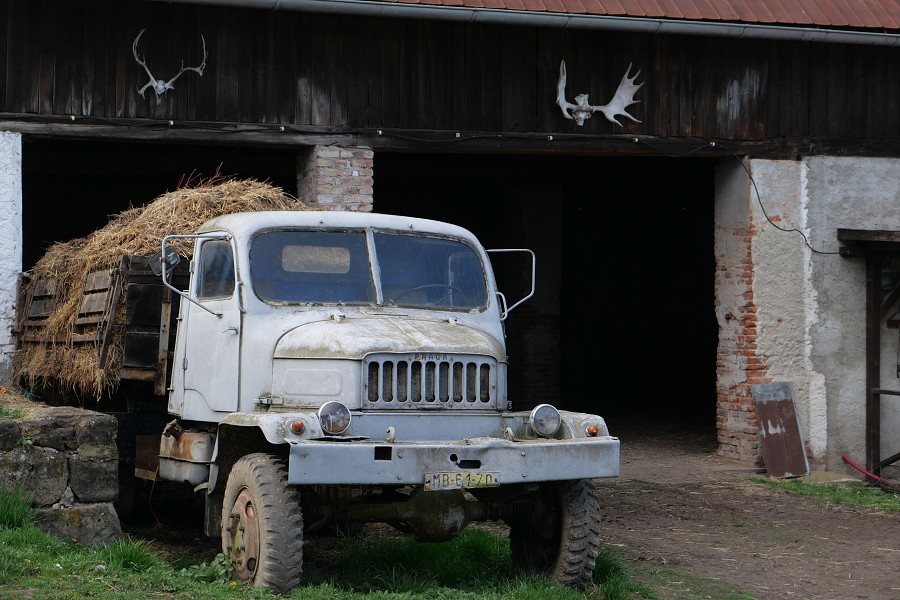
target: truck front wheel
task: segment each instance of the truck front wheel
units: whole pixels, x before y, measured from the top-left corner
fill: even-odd
[[[521,515],[510,522],[510,542],[512,558],[515,569],[519,573],[543,575],[561,584],[581,589],[585,588],[592,580],[596,559],[600,549],[599,500],[595,486],[588,480],[542,483],[531,498],[531,508],[529,516]]]
[[[302,562],[303,526],[299,493],[287,483],[287,472],[283,462],[273,456],[261,453],[244,456],[236,462],[228,478],[225,490],[222,517],[222,550],[240,579],[258,586],[266,587],[279,594],[287,594],[299,584]]]

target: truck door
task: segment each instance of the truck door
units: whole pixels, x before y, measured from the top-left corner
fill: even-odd
[[[193,290],[197,303],[183,302],[187,309],[180,327],[184,329],[184,360],[180,366],[183,370],[184,399],[183,416],[202,417],[203,408],[194,404],[202,399],[212,411],[236,412],[239,405],[241,318],[240,304],[235,282],[235,261],[231,242],[226,239],[197,240],[201,245],[196,259]]]

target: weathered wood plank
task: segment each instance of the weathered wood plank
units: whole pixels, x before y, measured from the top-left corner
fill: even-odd
[[[78,313],[78,317],[76,321],[84,316],[85,317],[94,313],[101,313],[105,311],[107,307],[109,298],[109,289],[102,292],[83,294],[82,301]]]
[[[257,123],[271,121],[272,119],[267,100],[267,94],[270,83],[269,63],[270,59],[268,45],[271,35],[250,36],[245,35],[230,42],[239,43],[244,47],[240,53],[239,76],[239,110],[238,117],[241,122]],[[252,31],[268,31],[267,22],[272,13],[261,13],[257,11],[245,11],[243,20],[245,29]]]
[[[50,316],[56,303],[56,297],[49,297],[47,298],[33,298],[27,312],[27,317],[32,320],[42,318],[46,318]]]
[[[463,83],[466,77],[466,53],[465,49],[466,39],[464,28],[458,27],[447,27],[447,54],[445,60],[448,64],[445,87],[448,100],[446,106],[446,120],[445,127],[452,128],[465,122],[466,96],[466,89]]]
[[[223,15],[219,27],[218,42],[216,48],[210,50],[216,61],[218,74],[216,82],[217,93],[216,100],[216,118],[225,121],[239,121],[240,83],[240,77],[242,42],[247,37],[240,24],[231,19],[227,18]]]
[[[502,81],[502,66],[501,61],[488,58],[502,56],[502,28],[491,25],[485,29],[484,47],[482,49],[482,69],[483,99],[482,110],[484,114],[484,129],[488,131],[499,131],[502,127],[503,100]]]
[[[402,128],[415,129],[419,127],[419,106],[418,97],[416,93],[421,83],[422,74],[417,70],[419,45],[414,42],[417,24],[404,19],[401,24],[400,35],[399,71],[400,73],[398,93],[397,98],[399,103],[398,122]]]
[[[295,95],[295,116],[293,122],[302,125],[309,125],[312,121],[312,54],[313,34],[318,22],[312,19],[304,18],[299,20],[296,36],[297,68],[293,76],[296,88]]]
[[[368,110],[369,106],[370,64],[370,57],[377,60],[377,48],[373,43],[371,36],[370,21],[354,20],[348,23],[347,73],[347,107],[346,122],[351,127],[369,127]]]
[[[274,35],[275,71],[273,75],[274,83],[274,93],[276,97],[275,116],[278,123],[287,124],[294,122],[297,105],[297,71],[299,59],[299,50],[296,37],[298,33],[297,17],[294,13],[286,12],[274,21]]]
[[[312,33],[312,42],[308,59],[311,63],[310,77],[310,123],[316,125],[331,124],[331,64],[329,46],[333,42],[331,38],[333,34],[333,20],[317,14],[319,23]]]
[[[330,125],[338,127],[347,126],[347,109],[349,84],[348,51],[348,37],[343,30],[343,19],[332,17],[329,21],[329,33],[331,40],[330,53]]]
[[[32,63],[37,55],[31,54],[28,47],[29,27],[36,20],[38,5],[19,2],[12,2],[9,6],[8,15],[7,42],[8,52],[6,68],[6,83],[5,110],[11,112],[36,112],[36,108],[31,108],[28,103],[36,97],[32,86],[37,85],[39,79],[33,76],[35,71]]]
[[[887,60],[882,53],[880,62],[882,67],[886,83],[884,98],[886,104],[884,108],[885,116],[885,126],[883,132],[873,139],[900,139],[900,111],[898,107],[900,103],[900,79],[897,75],[900,70],[900,48],[894,48],[888,54]]]
[[[401,126],[399,92],[401,84],[401,66],[400,53],[401,22],[397,20],[390,20],[382,23],[380,86],[375,92],[379,98],[380,102],[375,104],[375,109],[380,104],[380,119],[372,125],[395,128]]]
[[[500,61],[502,68],[501,86],[502,129],[506,131],[532,131],[536,129],[537,89],[533,75],[537,68],[535,54],[535,37],[534,30],[529,28],[505,29]],[[553,98],[554,86],[541,90],[540,98],[545,101]]]
[[[13,0],[0,0],[0,66],[5,65],[9,65],[10,58],[7,52],[9,41],[9,32],[15,22],[12,19],[12,6],[16,2]],[[7,95],[7,77],[0,76],[0,102],[5,102]],[[8,67],[3,70],[8,74]]]
[[[443,82],[446,72],[447,47],[441,39],[443,32],[442,24],[437,22],[420,23],[412,30],[414,43],[409,45],[417,49],[413,57],[414,85],[410,86],[408,96],[410,104],[416,114],[416,120],[412,127],[428,129],[443,129],[443,115],[446,98],[443,87]]]
[[[85,279],[84,288],[85,292],[103,291],[108,290],[111,285],[113,278],[111,271],[106,270],[104,271],[96,271],[88,274]]]
[[[485,85],[483,67],[483,60],[480,54],[485,36],[485,25],[476,24],[466,28],[465,61],[466,76],[464,80],[466,102],[465,119],[460,129],[474,131],[484,131],[484,89]]]

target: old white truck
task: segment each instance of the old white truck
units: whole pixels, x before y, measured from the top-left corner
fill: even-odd
[[[304,534],[339,525],[382,522],[427,541],[450,540],[471,522],[496,520],[508,523],[513,563],[520,572],[543,574],[563,584],[581,588],[590,582],[600,545],[600,507],[594,481],[619,474],[619,443],[599,415],[563,411],[547,403],[516,412],[508,395],[504,322],[509,312],[534,293],[534,255],[528,250],[498,250],[521,253],[531,270],[530,293],[512,303],[497,289],[489,253],[468,230],[447,223],[393,215],[328,211],[275,211],[228,214],[210,220],[196,232],[167,234],[149,265],[158,276],[154,284],[179,301],[170,321],[162,310],[158,374],[166,371],[167,423],[159,436],[136,436],[135,473],[190,484],[205,500],[205,533],[222,538],[222,549],[239,578],[284,594],[300,583]],[[187,274],[171,244],[193,239],[193,255]],[[128,299],[146,299],[130,277]],[[123,379],[138,369],[123,367]]]

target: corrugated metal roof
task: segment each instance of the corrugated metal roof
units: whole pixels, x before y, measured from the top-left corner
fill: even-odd
[[[887,30],[900,30],[900,0],[377,0],[384,3],[494,9],[563,14],[682,20],[791,26]]]

